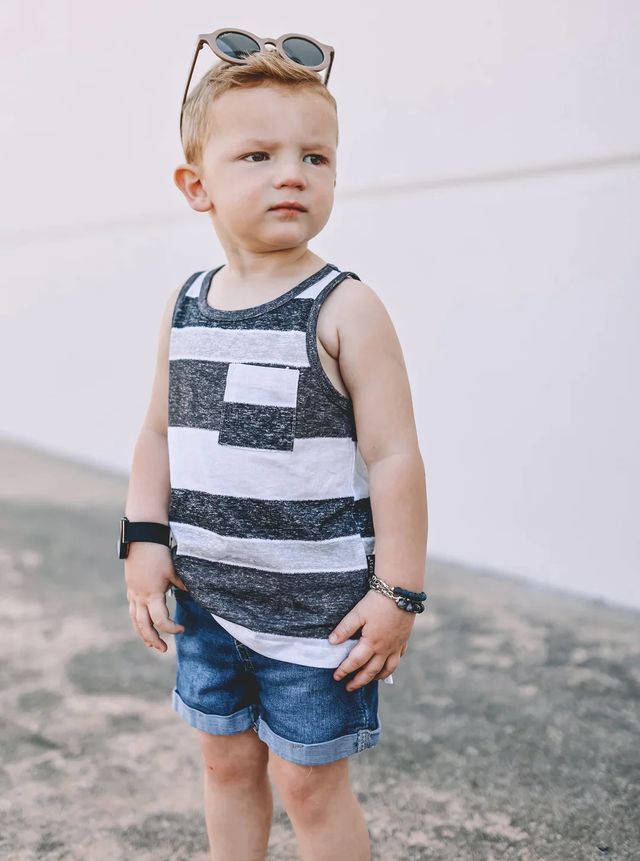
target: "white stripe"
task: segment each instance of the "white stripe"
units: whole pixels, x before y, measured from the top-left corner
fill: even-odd
[[[205,492],[210,494],[270,500],[317,500],[353,496],[353,478],[356,443],[348,437],[316,437],[295,439],[293,450],[274,450],[218,444],[218,432],[199,428],[168,426],[168,441],[170,460],[170,479],[172,487]]]
[[[355,571],[367,567],[362,537],[358,534],[321,540],[273,539],[249,538],[219,534],[209,529],[178,522],[171,522],[171,529],[178,543],[178,553],[208,561],[253,568],[274,573],[300,575],[331,571]]]
[[[205,278],[209,272],[205,271],[195,279],[188,289],[185,294],[185,298],[197,298],[199,295],[204,278]]]
[[[364,545],[365,552],[368,556],[375,553],[375,535],[372,536],[362,536],[362,540]]]
[[[226,362],[259,362],[270,364],[277,356],[277,363],[297,367],[309,367],[309,361],[306,349],[306,331],[287,331],[252,329],[231,329],[196,326],[192,327],[172,328],[170,339],[170,360],[192,359],[203,361]]]
[[[298,385],[300,372],[298,369],[274,367],[236,363],[230,363],[228,369],[225,392],[223,400],[251,404],[290,407],[296,407]]]
[[[262,632],[255,632],[248,628],[211,613],[213,617],[228,633],[253,650],[268,657],[283,661],[309,666],[328,668],[335,668],[342,663],[359,640],[349,639],[335,645],[329,643],[328,639],[307,638]],[[394,684],[392,673],[382,681],[387,684]]]
[[[337,270],[333,269],[325,276],[317,282],[311,285],[293,298],[297,299],[315,299],[324,287],[336,278],[339,273]]]

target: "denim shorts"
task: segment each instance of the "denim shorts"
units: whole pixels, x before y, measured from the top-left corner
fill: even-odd
[[[214,734],[233,734],[253,728],[260,739],[281,758],[303,765],[326,764],[377,745],[382,728],[378,712],[378,680],[373,680],[351,692],[344,689],[359,670],[354,671],[339,681],[333,678],[334,668],[311,667],[267,657],[244,645],[223,628],[188,592],[171,586],[176,602],[174,621],[184,627],[184,631],[175,635],[176,655],[176,684],[172,694],[172,707],[193,728]]]

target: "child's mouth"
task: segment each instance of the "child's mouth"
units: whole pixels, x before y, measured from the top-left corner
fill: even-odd
[[[285,200],[271,208],[271,210],[276,211],[281,211],[290,214],[294,212],[306,212],[306,209],[298,201],[292,200]]]

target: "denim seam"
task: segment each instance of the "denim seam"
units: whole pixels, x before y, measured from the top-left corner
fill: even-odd
[[[363,726],[362,728],[369,729],[369,716],[365,699],[364,694],[363,685],[356,690],[356,695],[358,700],[358,704],[362,718]]]
[[[237,651],[246,669],[247,667],[256,677],[256,671],[251,661],[251,657],[248,651],[246,646],[234,638],[234,643]]]

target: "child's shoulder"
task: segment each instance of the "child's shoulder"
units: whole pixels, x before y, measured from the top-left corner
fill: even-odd
[[[343,279],[336,288],[332,290],[326,298],[323,304],[339,313],[344,314],[358,313],[382,304],[381,299],[373,287],[361,280],[350,276]]]
[[[337,359],[347,344],[353,344],[361,348],[366,346],[366,341],[377,341],[378,347],[386,339],[394,336],[393,324],[385,306],[374,288],[361,280],[347,277],[325,297],[318,318],[318,339],[329,355]]]
[[[365,282],[355,278],[347,277],[327,296],[323,304],[324,319],[336,325],[339,330],[346,330],[351,326],[373,321],[377,318],[389,316],[384,303],[374,288]]]

